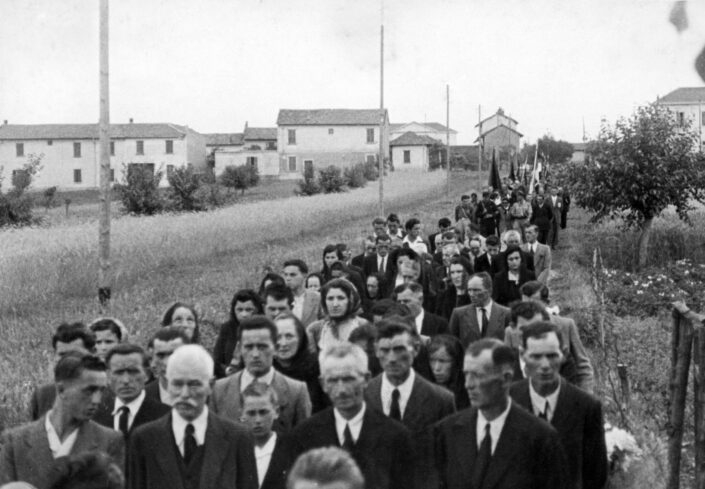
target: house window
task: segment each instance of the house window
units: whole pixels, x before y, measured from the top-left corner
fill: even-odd
[[[74,169],[73,172],[73,179],[74,183],[82,183],[82,170],[80,169]]]
[[[165,148],[166,154],[173,154],[173,141],[171,140],[166,140],[165,143]]]
[[[52,146],[53,144],[53,140],[48,140],[47,143],[48,146]]]
[[[329,128],[328,130],[328,134],[331,135],[335,134],[334,133],[334,129],[333,128]]]
[[[111,168],[110,171],[109,180],[110,182],[114,182],[115,180],[115,170]]]
[[[266,148],[268,150],[274,150],[274,152],[277,148],[276,142],[269,141],[268,143],[267,141]]]
[[[115,154],[115,144],[112,140],[110,143],[110,156],[114,156]]]
[[[403,153],[403,163],[408,164],[412,163],[411,162],[411,151],[409,150],[404,150]]]
[[[73,153],[75,158],[80,158],[81,156],[81,143],[79,142],[74,142],[73,145]]]
[[[144,141],[136,141],[136,154],[139,155],[144,155]]]
[[[293,145],[297,144],[296,143],[296,130],[294,129],[289,129],[288,132],[288,144]]]
[[[294,156],[289,156],[288,159],[288,171],[293,172],[294,172],[297,170],[296,165],[296,157]]]
[[[677,121],[678,125],[682,126],[684,125],[684,121],[685,113],[683,112],[678,112],[677,115]]]
[[[22,143],[16,143],[16,156],[19,157],[23,157],[24,155],[24,144]]]
[[[375,132],[374,128],[367,128],[366,132],[367,138],[367,143],[374,143],[375,141]]]
[[[170,178],[174,171],[174,165],[167,165],[166,169],[167,173],[167,178]]]
[[[313,170],[313,160],[304,160],[304,172],[308,172],[312,174]]]
[[[251,167],[256,168],[257,166],[257,157],[252,156],[248,156],[246,159],[246,164]]]

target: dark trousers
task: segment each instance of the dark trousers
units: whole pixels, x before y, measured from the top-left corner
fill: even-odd
[[[552,249],[556,249],[555,248],[558,242],[559,226],[558,220],[554,219],[551,223],[551,228],[548,236],[548,240],[550,245]]]

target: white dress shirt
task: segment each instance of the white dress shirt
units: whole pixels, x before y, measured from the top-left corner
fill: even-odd
[[[546,404],[548,401],[548,411],[546,414],[546,418],[549,423],[552,419],[556,408],[560,387],[560,383],[555,391],[546,397],[539,395],[534,389],[530,380],[529,383],[529,388],[533,411],[538,417],[546,408]]]
[[[305,299],[305,289],[299,296],[294,295],[294,301],[292,310],[292,314],[301,320],[302,318],[303,311]]]
[[[491,446],[491,453],[494,454],[501,433],[512,404],[511,399],[508,399],[507,407],[503,413],[493,420],[489,422],[490,426]],[[485,434],[485,427],[488,422],[480,410],[478,410],[478,415],[476,429],[476,438],[478,449],[479,449],[484,438]]]
[[[346,425],[349,426],[353,441],[356,442],[359,438],[362,427],[364,414],[366,409],[366,405],[363,401],[362,407],[359,413],[349,420],[345,419],[339,412],[337,409],[334,409],[334,415],[337,435],[341,446],[344,444],[344,433]]]
[[[402,244],[407,243],[409,244],[409,248],[413,249],[418,254],[428,253],[428,249],[427,246],[421,237],[419,236],[412,242],[408,235],[402,240]]]
[[[270,367],[269,371],[264,375],[260,377],[255,377],[251,374],[245,369],[242,374],[240,384],[240,392],[243,392],[250,384],[256,380],[258,382],[263,383],[269,386],[271,385],[275,371],[273,367]]]
[[[193,425],[194,429],[194,436],[197,446],[202,446],[205,441],[205,436],[207,427],[208,413],[208,407],[204,406],[202,413],[197,418],[190,422],[181,417],[181,415],[174,409],[172,409],[172,429],[175,441],[182,456],[184,456],[185,444],[184,446],[185,431],[186,427],[189,423]]]
[[[377,264],[378,272],[386,272],[386,263],[388,256],[389,255],[385,255],[384,257],[377,255]]]
[[[121,412],[120,411],[123,406],[127,406],[129,410],[128,421],[128,431],[133,423],[135,416],[141,407],[146,396],[144,389],[143,389],[136,399],[126,404],[123,401],[116,397],[112,414],[113,418],[113,426],[116,431],[119,431],[119,420]]]
[[[49,446],[53,456],[55,459],[64,456],[69,456],[76,440],[79,428],[75,428],[62,442],[59,436],[50,420],[52,412],[50,409],[45,416],[45,427],[47,434]]]
[[[275,448],[277,437],[276,431],[272,433],[268,441],[261,447],[255,445],[254,448],[257,470],[258,482],[258,486],[261,487],[271,461],[271,458]]]
[[[400,394],[399,399],[399,403],[400,413],[403,417],[412,391],[415,378],[415,373],[412,367],[408,377],[403,383],[397,386],[393,385],[388,379],[386,373],[382,375],[381,392],[382,405],[384,414],[388,416],[390,415],[392,400],[392,394],[394,389],[398,389]]]
[[[425,315],[425,311],[422,307],[420,314],[418,314],[415,318],[415,323],[418,334],[421,335],[422,328]]]
[[[533,253],[531,254],[535,254],[537,250],[537,242],[532,242],[534,243],[528,243],[528,250],[526,251]]]

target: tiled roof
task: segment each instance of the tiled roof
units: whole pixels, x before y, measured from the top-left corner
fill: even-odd
[[[437,132],[441,132],[446,133],[446,126],[436,122],[432,122],[420,123],[413,121],[409,123],[400,123],[390,124],[390,131],[394,132],[408,125],[412,124],[416,124],[427,127]],[[457,133],[457,131],[451,128],[450,131],[452,133]]]
[[[403,134],[390,142],[390,146],[428,146],[436,144],[443,144],[438,140],[433,138],[425,135],[419,135],[413,132],[409,131]]]
[[[379,125],[381,113],[381,109],[326,109],[304,110],[280,109],[277,121],[277,125]]]
[[[498,115],[499,115],[508,119],[512,121],[516,124],[518,124],[518,121],[517,121],[513,118],[509,116],[505,113],[500,113],[496,112],[491,115],[477,123],[474,127],[476,127]]]
[[[660,98],[658,103],[694,103],[705,102],[705,87],[681,87]]]
[[[203,134],[206,138],[206,146],[224,146],[243,145],[243,133],[212,133],[210,134]]]
[[[99,139],[99,134],[98,124],[44,124],[32,125],[2,124],[0,128],[0,140],[28,140],[61,139]],[[162,138],[182,138],[191,130],[186,127],[168,123],[131,123],[127,124],[110,124],[110,135],[111,139]]]
[[[503,124],[499,124],[499,125],[492,128],[486,131],[482,134],[483,137],[488,134],[498,129],[502,128],[508,131],[510,131],[516,133],[519,137],[523,137],[523,134],[517,131],[517,130]],[[477,141],[477,138],[474,140]]]
[[[277,140],[277,128],[267,128],[245,127],[243,139],[246,141],[259,140]]]

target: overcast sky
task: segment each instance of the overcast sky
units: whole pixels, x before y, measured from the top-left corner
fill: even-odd
[[[611,120],[680,86],[702,86],[692,66],[696,55],[705,44],[705,0],[688,1],[690,28],[680,35],[668,21],[671,0],[384,0],[385,48],[385,102],[392,122],[435,121],[446,123],[445,85],[450,84],[450,126],[459,132],[458,143],[472,143],[480,105],[484,118],[501,106],[518,121],[525,142],[547,133],[574,142],[582,138],[583,117],[588,136],[596,134],[602,117]],[[168,122],[185,124],[201,132],[241,132],[246,120],[250,126],[274,126],[280,108],[379,108],[379,50],[380,0],[118,0],[110,4],[110,43],[111,122]],[[0,118],[15,123],[63,123],[96,122],[98,118],[98,0],[0,0]]]

